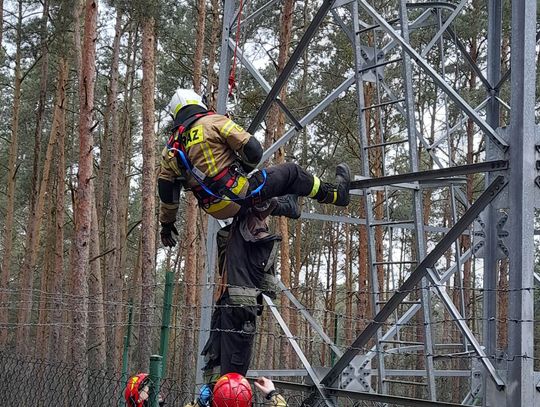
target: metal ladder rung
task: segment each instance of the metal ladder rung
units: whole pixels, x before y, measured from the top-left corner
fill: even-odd
[[[422,342],[405,341],[389,340],[381,340],[380,343],[384,343],[400,345],[406,345],[410,346],[417,345],[424,345],[424,343]]]
[[[395,383],[408,385],[427,386],[427,383],[421,382],[416,382],[399,380],[385,379],[383,379],[384,382],[391,383]]]
[[[415,222],[412,220],[395,220],[393,221],[377,221],[369,225],[372,227],[379,226],[395,225],[404,224],[411,224]]]
[[[401,140],[390,141],[382,143],[375,144],[364,147],[365,150],[373,148],[383,147],[389,145],[404,143],[410,141],[407,139],[399,139]]]
[[[377,104],[371,105],[361,109],[363,111],[364,111],[380,107],[382,107],[398,103],[404,102],[405,100],[405,98],[400,98],[402,99],[398,99],[390,101],[384,102]]]
[[[380,262],[374,262],[371,264],[376,265],[386,265],[403,264],[417,264],[417,261],[395,261],[387,262],[384,261]]]
[[[410,301],[405,300],[400,302],[400,305],[419,305],[422,303],[419,301],[414,301],[410,300]],[[388,302],[386,301],[376,301],[376,304],[380,305],[381,304],[385,304]]]

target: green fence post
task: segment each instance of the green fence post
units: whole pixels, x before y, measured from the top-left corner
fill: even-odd
[[[165,276],[165,286],[163,304],[162,322],[160,340],[160,354],[162,357],[162,377],[165,376],[170,329],[171,312],[174,287],[174,272],[168,271]]]
[[[122,407],[124,406],[124,390],[127,384],[128,376],[128,353],[130,345],[130,341],[132,326],[133,303],[131,299],[128,305],[128,316],[127,331],[124,337],[124,346],[122,360],[122,369],[121,384],[122,384],[119,401],[119,406]]]
[[[149,375],[151,384],[149,397],[150,407],[159,407],[159,400],[160,386],[162,375],[162,357],[159,355],[150,355],[150,370]]]

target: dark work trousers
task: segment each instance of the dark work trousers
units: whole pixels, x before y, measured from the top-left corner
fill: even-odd
[[[294,163],[285,163],[265,168],[267,175],[266,182],[260,193],[260,200],[264,201],[270,198],[282,196],[289,194],[304,196],[308,196],[312,190],[314,182],[314,177],[300,166]],[[248,194],[259,186],[263,181],[263,176],[261,170],[249,178],[249,189]]]
[[[217,245],[218,249],[218,263],[220,274],[224,276],[227,288],[217,301],[212,315],[210,335],[202,353],[207,363],[203,370],[211,371],[219,365],[221,375],[232,372],[238,373],[244,376],[249,368],[256,329],[256,317],[260,313],[262,304],[262,286],[265,274],[274,272],[274,261],[281,236],[266,233],[264,237],[257,237],[250,234],[246,219],[236,219],[231,226],[221,229],[218,233]],[[250,293],[244,293],[243,289],[247,289]]]
[[[233,372],[238,373],[245,376],[249,367],[252,352],[256,329],[257,306],[233,305],[229,304],[226,294],[216,303],[212,317],[210,337],[204,349],[203,354],[207,355],[210,359],[206,364],[205,369],[212,369],[216,366],[220,366],[220,375]]]

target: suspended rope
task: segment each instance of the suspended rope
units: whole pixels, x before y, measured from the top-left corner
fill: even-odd
[[[242,11],[244,5],[243,0],[240,0],[238,16],[238,21],[236,29],[235,48],[234,47],[233,59],[230,73],[229,78],[229,90],[228,95],[229,97],[233,96],[233,91],[237,88],[236,79],[237,52],[241,35]]]

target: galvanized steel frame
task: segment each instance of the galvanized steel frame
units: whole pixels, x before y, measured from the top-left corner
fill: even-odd
[[[411,173],[398,176],[401,182],[409,182],[415,206],[413,224],[397,224],[387,226],[393,228],[412,228],[415,232],[419,265],[406,281],[407,287],[425,277],[429,277],[430,285],[422,284],[422,302],[428,302],[431,290],[435,290],[462,330],[464,339],[474,350],[485,368],[484,405],[489,405],[489,389],[503,394],[507,405],[533,405],[535,399],[532,366],[533,344],[532,326],[533,315],[532,287],[533,283],[533,208],[523,205],[534,186],[533,171],[530,165],[534,160],[535,133],[534,114],[534,92],[526,84],[535,83],[536,2],[512,1],[513,18],[520,23],[512,25],[512,70],[501,77],[500,60],[501,34],[501,0],[488,0],[488,65],[486,78],[457,39],[456,45],[488,91],[488,96],[477,108],[471,107],[423,57],[447,33],[452,36],[451,22],[468,2],[462,0],[458,5],[446,2],[410,3],[400,0],[401,33],[392,26],[399,19],[387,20],[366,0],[340,1],[324,0],[314,20],[292,55],[284,71],[273,85],[269,84],[248,59],[237,49],[239,60],[267,93],[266,99],[249,128],[253,132],[262,121],[272,102],[276,102],[295,124],[264,153],[264,160],[269,158],[347,89],[356,83],[356,97],[359,105],[358,126],[362,145],[368,146],[363,112],[363,73],[372,68],[361,57],[359,35],[366,30],[381,30],[393,39],[385,48],[401,47],[403,55],[405,98],[391,101],[407,120]],[[415,125],[411,59],[436,83],[438,87],[472,119],[494,146],[510,153],[508,160],[499,160],[500,167],[486,168],[491,163],[484,163],[470,171],[507,171],[507,165],[511,167],[509,179],[496,175],[486,175],[487,185],[485,194],[468,209],[431,253],[426,254],[424,232],[434,229],[423,224],[421,196],[423,173],[418,171],[417,140],[425,147],[441,170],[431,170],[428,179],[442,179],[435,176],[438,171],[445,181],[452,175],[461,175],[458,168],[446,168],[432,151],[447,139],[463,121],[447,131],[446,135],[429,144]],[[511,318],[515,320],[515,327],[510,330],[509,355],[519,355],[510,361],[507,379],[513,389],[508,390],[495,365],[496,337],[496,323],[486,323],[484,331],[485,352],[463,321],[463,317],[442,286],[472,255],[471,249],[461,254],[458,245],[456,263],[440,276],[431,266],[442,255],[441,246],[450,247],[460,234],[466,233],[474,215],[494,199],[493,189],[499,190],[505,182],[509,182],[512,217],[518,220],[510,232],[514,256],[510,257]],[[349,77],[302,118],[296,120],[277,96],[314,32],[329,12],[352,42],[356,58],[355,74]],[[335,392],[334,384],[342,371],[373,334],[377,336],[376,345],[359,359],[364,362],[377,356],[378,386],[380,392],[386,393],[384,358],[378,344],[396,335],[400,324],[406,323],[420,310],[426,310],[420,304],[412,306],[384,333],[379,329],[389,310],[406,297],[399,290],[380,311],[375,305],[376,318],[343,354],[318,327],[323,340],[341,357],[323,380],[314,380],[319,393],[331,405],[325,391]],[[373,303],[378,304],[373,228],[377,223],[373,216],[371,188],[393,186],[400,187],[390,175],[384,179],[365,179],[354,182],[362,190],[366,205],[366,220],[316,214],[303,214],[304,218],[367,224],[371,272]],[[416,21],[409,24],[406,7],[428,9],[417,19],[418,25],[424,24],[431,10],[438,7],[451,9],[451,16],[439,23],[439,30],[422,52],[418,52],[409,44],[407,28],[413,27]],[[235,0],[225,0],[219,80],[218,113],[226,111],[228,70],[234,47],[231,32],[236,23]],[[484,320],[497,316],[494,272],[496,268],[494,236],[495,210],[490,204],[486,210],[487,226],[485,271]],[[203,297],[199,349],[204,345],[210,324],[211,296],[215,263],[217,222],[210,219],[208,231],[207,285],[200,290]],[[511,140],[503,139],[497,131],[500,106],[507,106],[499,97],[500,86],[510,76],[512,83]],[[427,356],[425,372],[432,401],[436,399],[434,376],[438,374]],[[349,7],[352,11],[352,31],[334,10],[340,7]],[[244,20],[250,21],[274,5],[277,1],[271,0]],[[376,23],[372,25],[359,20],[359,5]],[[450,178],[450,187],[463,204],[466,198]],[[309,313],[293,297],[291,301],[309,321]],[[363,159],[363,174],[369,178],[369,160]],[[432,354],[433,343],[427,340],[424,355]],[[294,339],[282,319],[280,323],[288,339]],[[196,382],[202,382],[199,372],[203,362],[199,356]],[[280,322],[279,312],[272,304],[272,312]],[[389,95],[392,91],[381,81],[380,85]],[[485,120],[478,112],[484,107],[487,115]],[[429,312],[424,312],[424,318],[429,328]],[[367,158],[366,148],[362,148],[363,156]]]

